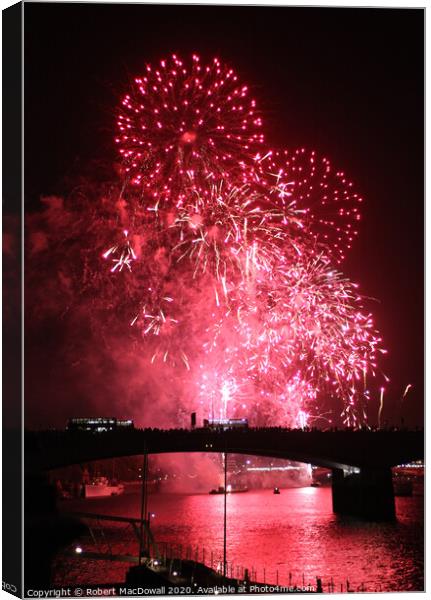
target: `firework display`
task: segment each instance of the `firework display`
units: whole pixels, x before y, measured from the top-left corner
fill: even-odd
[[[251,423],[302,427],[318,422],[336,422],[338,418],[351,427],[365,424],[372,393],[367,384],[379,375],[378,359],[383,343],[359,289],[337,270],[358,233],[361,198],[345,173],[334,168],[327,158],[305,149],[276,151],[265,147],[261,120],[247,87],[218,59],[204,64],[196,54],[186,61],[175,55],[155,65],[148,65],[144,75],[135,79],[131,91],[123,98],[118,115],[116,138],[122,164],[120,181],[109,189],[67,201],[47,200],[44,216],[34,219],[30,240],[39,261],[56,251],[58,264],[66,250],[70,260],[61,265],[52,294],[67,294],[69,313],[87,319],[101,341],[115,347],[113,332],[128,343],[132,354],[144,358],[149,369],[161,366],[182,380],[177,410],[199,410],[202,418],[247,416]],[[82,309],[91,294],[91,310]]]

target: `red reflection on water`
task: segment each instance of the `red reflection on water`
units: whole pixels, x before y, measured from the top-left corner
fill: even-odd
[[[316,576],[321,577],[326,586],[332,579],[337,590],[346,589],[346,579],[354,591],[363,584],[369,590],[423,590],[423,497],[397,498],[398,523],[368,523],[350,519],[341,519],[332,513],[331,488],[283,488],[280,495],[274,495],[272,490],[252,490],[246,493],[228,495],[227,546],[227,558],[235,576],[240,565],[254,570],[257,581],[285,584],[315,584]],[[209,563],[212,558],[214,567],[223,555],[223,496],[204,494],[193,495],[155,494],[150,496],[149,509],[155,513],[152,528],[157,541],[173,545],[175,552],[184,554],[188,551]],[[128,565],[98,563],[91,566],[73,563],[68,565],[69,577],[75,577],[75,582],[122,580]],[[139,494],[126,494],[120,497],[87,502],[84,510],[118,515],[139,516]],[[126,549],[130,552],[136,552],[136,544],[130,542]],[[75,502],[74,509],[82,508],[81,502]]]

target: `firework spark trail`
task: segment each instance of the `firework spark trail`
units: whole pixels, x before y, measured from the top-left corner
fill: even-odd
[[[228,279],[247,276],[250,271],[250,265],[259,263],[260,268],[270,269],[276,257],[280,257],[280,248],[298,243],[298,216],[294,208],[289,212],[283,210],[266,195],[246,185],[239,187],[231,186],[222,179],[219,184],[211,184],[209,193],[197,187],[192,188],[188,195],[188,200],[178,211],[178,215],[170,228],[178,241],[171,250],[177,261],[188,259],[194,264],[194,276],[208,270],[214,274],[217,280]]]
[[[381,386],[380,391],[379,407],[378,414],[377,423],[379,429],[381,426],[381,415],[383,410],[384,404],[384,393],[385,389],[382,387]]]
[[[122,245],[114,245],[104,252],[103,258],[108,260],[109,256],[114,264],[110,271],[113,273],[118,270],[120,273],[125,266],[130,272],[132,269],[132,262],[136,260],[137,257],[132,247],[128,238],[128,231],[124,230],[123,232],[125,239]]]
[[[412,384],[408,384],[405,389],[401,399],[401,403],[407,395],[410,389],[413,387]]]

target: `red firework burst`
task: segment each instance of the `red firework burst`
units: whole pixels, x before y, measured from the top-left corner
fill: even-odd
[[[314,239],[319,248],[319,253],[323,250],[339,264],[344,260],[346,251],[351,248],[352,243],[358,234],[358,225],[361,218],[359,208],[362,198],[354,189],[353,184],[342,171],[334,169],[327,157],[318,156],[315,151],[310,151],[302,148],[292,151],[270,152],[258,159],[255,174],[256,181],[263,185],[272,187],[283,204],[293,205],[301,215],[304,231]]]
[[[170,198],[171,194],[181,195],[181,185],[183,181],[202,177],[228,176],[232,172],[250,167],[263,141],[260,118],[256,113],[256,103],[249,95],[247,86],[240,83],[236,74],[216,58],[208,65],[201,64],[199,57],[194,54],[190,60],[183,60],[175,55],[166,60],[161,60],[158,66],[147,66],[145,75],[135,79],[132,89],[123,99],[117,120],[119,133],[116,137],[128,181],[144,190],[149,196]]]

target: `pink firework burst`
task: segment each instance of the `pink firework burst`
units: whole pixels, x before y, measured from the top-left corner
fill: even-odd
[[[244,280],[238,288],[231,293],[229,309],[221,308],[208,329],[208,339],[204,346],[212,371],[226,373],[236,381],[236,392],[230,394],[228,407],[236,413],[236,407],[243,404],[244,389],[253,402],[247,402],[248,410],[252,411],[255,400],[268,417],[276,415],[277,421],[291,425],[297,423],[301,415],[321,415],[324,409],[338,401],[344,423],[355,426],[367,420],[367,406],[370,400],[368,379],[377,377],[378,353],[385,353],[380,335],[375,328],[372,315],[364,309],[365,300],[358,292],[357,287],[332,267],[326,258],[312,256],[305,251],[301,255],[288,257],[274,265],[273,271],[260,271],[252,283]]]
[[[353,184],[343,171],[334,168],[328,158],[319,155],[315,152],[303,148],[292,151],[286,150],[267,153],[258,157],[256,163],[257,167],[254,173],[255,180],[261,185],[272,188],[282,204],[290,206],[293,202],[296,209],[301,215],[304,231],[314,239],[319,252],[323,251],[339,264],[344,260],[346,252],[350,249],[354,240],[358,234],[358,227],[361,216],[359,208],[363,199],[354,189]]]
[[[174,203],[181,197],[182,184],[186,179],[213,178],[221,175],[225,177],[236,171],[249,168],[253,162],[253,158],[263,142],[261,130],[261,119],[256,112],[256,101],[249,97],[248,87],[242,84],[232,69],[223,64],[216,58],[208,64],[202,64],[199,57],[194,54],[190,60],[182,60],[176,54],[154,66],[147,65],[145,74],[136,78],[131,91],[123,98],[117,119],[118,133],[115,140],[118,145],[127,178],[130,183],[142,189],[148,196],[168,199],[175,194]]]
[[[174,243],[173,254],[177,261],[189,261],[193,266],[193,278],[199,274],[212,273],[218,281],[224,281],[230,284],[239,278],[249,277],[251,270],[271,269],[273,261],[279,258],[281,249],[285,252],[298,242],[302,224],[293,206],[290,210],[280,207],[270,193],[246,184],[238,187],[221,180],[201,188],[195,186],[187,189],[186,198],[183,205],[177,209],[176,217],[170,228]]]

